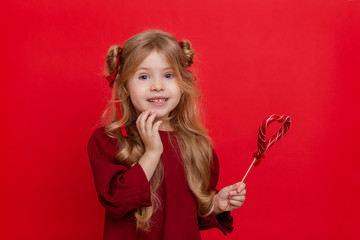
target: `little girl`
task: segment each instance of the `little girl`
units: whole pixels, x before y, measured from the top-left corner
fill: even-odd
[[[188,41],[177,42],[175,38],[167,33],[157,30],[151,30],[136,35],[127,40],[122,47],[114,46],[110,47],[106,59],[109,83],[113,90],[112,101],[102,117],[108,116],[107,122],[102,123],[103,127],[97,128],[89,139],[88,152],[99,200],[105,209],[105,220],[104,239],[167,239],[171,240],[182,239],[201,239],[200,230],[215,228],[220,229],[225,235],[233,230],[233,219],[229,212],[240,207],[245,199],[245,184],[238,183],[225,187],[220,192],[216,189],[219,173],[219,164],[206,129],[199,120],[197,105],[200,95],[200,91],[193,75],[188,69],[193,62],[194,53]]]

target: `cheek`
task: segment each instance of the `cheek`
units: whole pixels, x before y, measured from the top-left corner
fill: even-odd
[[[137,84],[129,84],[128,86],[128,90],[130,98],[132,101],[133,102],[139,102],[140,99],[142,95],[142,90],[141,86],[135,85]]]
[[[183,94],[179,88],[178,90],[178,101],[180,101],[182,97]]]
[[[137,91],[133,91],[133,89],[129,89],[129,97],[133,105],[137,111],[142,111],[142,105],[141,107],[142,101],[141,101],[142,99],[141,94]]]
[[[175,107],[180,103],[182,96],[180,89],[176,94],[176,101],[174,103],[175,106],[173,107]]]
[[[182,95],[181,90],[179,88],[177,94],[179,101],[181,99]]]
[[[137,94],[131,94],[130,97],[131,101],[133,104],[135,108],[139,108],[141,106],[142,102],[140,98]]]
[[[181,90],[179,85],[177,84],[179,83],[174,82],[171,87],[173,94],[179,97],[180,99],[181,95]]]

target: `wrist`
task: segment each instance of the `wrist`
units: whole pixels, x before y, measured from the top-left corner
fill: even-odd
[[[148,159],[155,160],[153,161],[157,161],[159,160],[162,153],[161,152],[151,151],[147,151],[145,150],[144,156]]]
[[[217,215],[223,212],[219,207],[219,204],[217,198],[217,194],[215,194],[213,202],[214,206],[214,208],[213,212],[216,216]]]

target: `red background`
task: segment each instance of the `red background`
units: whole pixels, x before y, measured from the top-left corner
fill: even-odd
[[[247,198],[243,207],[233,212],[235,229],[226,239],[360,239],[359,216],[360,185],[358,151],[360,129],[359,110],[360,2],[356,0],[246,1],[160,1],[35,1],[9,1],[1,6],[1,99],[0,214],[1,218],[0,239],[100,239],[103,231],[104,211],[97,199],[86,148],[90,133],[98,122],[109,92],[103,73],[106,52],[111,44],[121,44],[129,37],[148,28],[159,28],[172,33],[179,39],[190,39],[197,54],[193,70],[198,73],[198,78],[203,91],[203,100],[207,116],[206,121],[220,159],[220,188],[241,180],[251,162],[251,155],[256,149],[257,131],[261,121],[273,113],[290,115],[293,121],[290,131],[268,152],[262,164],[251,171],[247,179]],[[221,239],[225,238],[218,229],[201,232],[204,239]],[[273,132],[279,125],[273,124]]]

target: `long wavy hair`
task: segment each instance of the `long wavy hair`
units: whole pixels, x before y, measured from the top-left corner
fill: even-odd
[[[137,117],[136,111],[131,101],[127,87],[127,81],[134,74],[136,69],[151,52],[156,51],[164,56],[173,70],[179,86],[183,93],[178,104],[169,115],[167,119],[176,133],[176,140],[180,150],[188,185],[195,197],[199,216],[204,217],[212,213],[214,208],[213,203],[215,192],[210,189],[209,185],[212,156],[212,143],[207,130],[202,123],[199,105],[201,96],[201,92],[193,75],[188,69],[193,62],[194,52],[189,41],[183,40],[179,42],[171,35],[159,30],[149,30],[142,33],[135,35],[127,40],[122,47],[120,52],[120,46],[116,45],[110,47],[106,59],[106,74],[112,75],[115,70],[117,59],[120,53],[121,63],[115,81],[111,99],[101,118],[101,124],[108,136],[117,140],[120,147],[115,160],[130,167],[136,164],[145,152],[145,148],[135,124]],[[164,175],[162,162],[160,161],[150,181],[152,206],[139,208],[135,212],[137,226],[136,229],[142,231],[149,231],[151,222],[151,216],[161,205],[156,192],[162,181]],[[118,95],[123,118],[119,121],[115,106],[115,94]],[[119,129],[123,124],[126,128],[129,137],[123,137]]]

